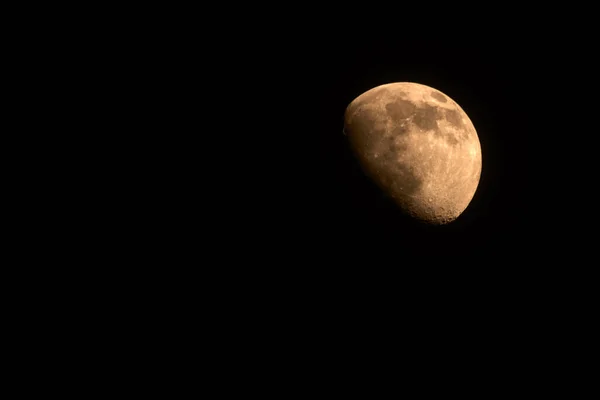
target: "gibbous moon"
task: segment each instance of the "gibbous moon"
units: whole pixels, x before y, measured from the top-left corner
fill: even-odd
[[[454,221],[469,205],[478,187],[482,166],[482,158],[479,138],[471,120],[460,106],[444,93],[425,85],[408,82],[400,82],[378,86],[360,95],[349,104],[345,111],[344,128],[352,149],[366,174],[386,193],[393,198],[396,203],[405,213],[423,222],[439,225]]]

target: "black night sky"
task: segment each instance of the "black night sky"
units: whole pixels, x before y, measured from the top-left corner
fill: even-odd
[[[302,309],[309,304],[327,320],[344,311],[350,316],[365,302],[373,306],[364,310],[369,316],[387,308],[423,309],[428,301],[435,302],[435,309],[443,308],[445,300],[461,304],[479,315],[489,313],[491,308],[504,309],[508,304],[526,320],[531,312],[521,305],[532,299],[531,307],[572,290],[559,283],[581,272],[585,234],[574,215],[582,211],[572,203],[580,203],[572,162],[583,149],[574,137],[585,117],[580,103],[571,100],[587,90],[572,84],[573,79],[589,79],[591,66],[582,61],[588,57],[566,41],[556,40],[538,31],[508,36],[491,29],[488,34],[456,33],[447,40],[375,32],[367,36],[340,31],[322,36],[308,29],[306,35],[289,40],[287,47],[277,47],[275,38],[266,46],[264,67],[256,81],[250,123],[270,132],[261,145],[260,169],[249,176],[249,187],[234,198],[251,218],[232,225],[242,241],[248,243],[244,255],[261,262],[259,268],[243,268],[244,281],[260,282],[283,298],[293,297]],[[406,81],[421,83],[437,89],[454,99],[467,113],[477,130],[482,149],[483,169],[478,189],[468,208],[456,221],[441,227],[424,227],[409,219],[367,179],[350,152],[343,131],[344,110],[351,101],[364,92],[381,84]],[[265,182],[266,192],[256,186],[259,178]],[[245,199],[249,195],[253,200],[251,208]],[[246,130],[239,133],[255,138]]]
[[[241,114],[237,120],[225,114],[222,121],[237,121],[225,139],[251,160],[242,169],[229,172],[226,161],[221,168],[231,177],[224,181],[235,191],[230,214],[241,239],[248,237],[261,244],[249,246],[249,253],[265,258],[265,264],[303,265],[332,277],[345,270],[384,275],[423,270],[427,264],[439,272],[456,271],[456,265],[464,271],[493,271],[522,270],[521,264],[538,265],[541,259],[551,260],[553,252],[566,250],[566,239],[583,231],[566,229],[574,220],[564,209],[574,177],[565,178],[576,153],[566,148],[582,147],[571,139],[577,123],[583,121],[583,105],[572,100],[586,91],[571,82],[588,79],[592,68],[590,53],[573,47],[575,32],[569,38],[551,26],[533,30],[525,19],[519,27],[502,22],[483,30],[487,20],[480,17],[478,27],[445,26],[438,32],[415,23],[411,26],[370,23],[368,28],[338,23],[332,25],[330,18],[287,26],[284,20],[273,22],[271,29],[246,38],[243,34],[229,51],[223,72],[232,89],[222,90],[226,103]],[[469,207],[454,223],[439,227],[422,226],[410,221],[365,177],[350,152],[342,132],[344,112],[350,101],[366,91],[381,84],[406,81],[433,86],[452,98],[464,109],[476,128],[482,148],[483,169],[479,186]],[[248,151],[236,141],[239,136],[260,151]],[[238,86],[249,85],[244,96],[237,96]],[[239,103],[230,104],[231,98],[239,98]]]
[[[301,235],[296,243],[302,253],[344,262],[350,260],[355,263],[389,259],[388,266],[444,259],[448,261],[476,264],[529,250],[528,239],[535,227],[534,216],[530,211],[532,154],[531,147],[535,132],[531,103],[523,88],[533,64],[515,63],[507,48],[500,45],[482,48],[474,41],[455,41],[448,44],[425,40],[404,41],[380,38],[343,44],[333,43],[313,47],[306,70],[309,78],[302,82],[302,100],[312,96],[312,101],[306,103],[300,112],[311,122],[301,126],[303,144],[300,153],[299,180],[289,213],[295,214],[288,222],[297,223],[297,228],[286,228]],[[344,111],[349,102],[362,93],[381,84],[402,81],[422,83],[440,90],[450,96],[467,112],[477,130],[482,148],[483,166],[479,187],[469,207],[457,221],[443,227],[426,227],[405,218],[398,210],[364,175],[347,147],[346,138],[342,133]],[[534,82],[527,87],[532,91]]]
[[[551,4],[532,6],[533,16],[504,4],[477,4],[460,19],[441,14],[441,25],[433,20],[431,9],[412,14],[401,1],[393,12],[381,3],[373,4],[374,17],[363,16],[369,2],[341,3],[325,16],[329,4],[231,4],[220,17],[210,7],[190,12],[178,8],[172,17],[143,17],[136,7],[134,21],[146,21],[147,29],[128,24],[129,35],[114,34],[114,43],[104,46],[105,60],[93,46],[91,59],[80,60],[79,49],[73,49],[75,62],[65,63],[65,72],[82,68],[77,90],[101,99],[98,106],[74,95],[71,100],[99,114],[77,125],[69,151],[90,159],[101,179],[89,177],[83,163],[66,161],[64,170],[79,172],[66,195],[55,190],[40,194],[32,204],[57,199],[76,217],[73,225],[62,223],[62,209],[47,209],[69,236],[50,225],[40,231],[60,240],[51,253],[32,245],[28,250],[60,266],[41,268],[69,287],[94,295],[91,308],[80,293],[59,295],[83,308],[64,314],[78,325],[82,315],[110,322],[100,332],[127,349],[144,353],[143,362],[168,354],[168,365],[188,366],[198,352],[217,355],[205,365],[224,381],[223,389],[295,391],[328,381],[353,391],[363,370],[379,375],[377,382],[396,382],[406,370],[424,379],[418,390],[432,386],[454,391],[428,374],[432,367],[445,372],[460,371],[463,388],[482,381],[489,392],[532,377],[537,359],[553,368],[557,346],[587,359],[560,365],[570,370],[590,360],[588,349],[574,349],[597,315],[597,292],[597,219],[598,97],[597,37],[576,28],[597,29],[597,21],[582,24],[579,8],[567,22],[561,3],[552,18],[544,14]],[[445,226],[425,226],[410,219],[363,174],[343,133],[345,109],[354,98],[378,85],[413,81],[439,90],[457,102],[473,122],[482,148],[482,176],[471,204],[457,220]],[[21,135],[36,145],[37,135],[60,143],[62,125],[47,124],[44,130]],[[67,117],[76,112],[51,99]],[[356,20],[341,15],[339,9],[356,11]],[[103,19],[100,37],[113,30]],[[62,252],[77,268],[63,267]],[[541,386],[553,387],[554,379],[545,376]],[[171,363],[173,353],[185,356],[183,362]],[[412,2],[440,11],[432,2]],[[41,277],[24,268],[33,283]],[[87,82],[110,88],[87,89]],[[414,351],[418,364],[404,357]],[[37,228],[24,223],[24,228],[38,234]],[[99,69],[88,74],[84,63]],[[167,349],[153,351],[155,342]],[[486,366],[501,366],[498,374]],[[49,315],[65,311],[54,307]]]
[[[159,151],[147,155],[158,166],[150,181],[151,195],[166,200],[155,207],[164,212],[166,224],[156,235],[174,245],[147,246],[153,259],[155,248],[166,248],[167,261],[155,268],[158,286],[147,285],[162,306],[165,274],[175,278],[165,292],[189,297],[164,310],[186,322],[207,311],[219,316],[215,331],[229,340],[225,347],[251,349],[259,355],[247,358],[249,371],[274,342],[279,357],[288,357],[288,350],[309,354],[317,352],[306,371],[331,366],[322,360],[337,351],[344,362],[356,356],[356,343],[384,356],[393,348],[412,348],[426,364],[434,358],[422,357],[421,352],[437,346],[455,353],[447,361],[461,360],[463,348],[472,346],[478,357],[470,364],[478,368],[484,358],[492,360],[514,347],[510,340],[527,350],[537,343],[541,353],[551,358],[555,341],[544,344],[539,338],[556,330],[558,312],[570,317],[586,303],[584,285],[596,259],[584,260],[580,255],[597,246],[586,201],[597,199],[581,190],[595,186],[596,178],[576,163],[588,149],[595,153],[596,130],[588,122],[597,119],[597,112],[588,112],[591,79],[599,69],[591,62],[594,54],[574,30],[567,36],[565,26],[536,15],[547,26],[538,28],[526,17],[520,26],[487,10],[459,22],[448,18],[437,32],[428,14],[397,14],[389,20],[362,18],[354,22],[337,15],[321,16],[321,10],[272,17],[267,9],[261,19],[245,16],[238,26],[227,21],[213,27],[196,20],[188,26],[194,29],[165,44],[171,56],[161,59],[174,67],[165,75],[165,85],[177,90],[162,99],[175,110],[157,132]],[[456,101],[472,120],[481,142],[483,167],[479,185],[471,204],[457,220],[445,226],[424,226],[409,219],[365,176],[350,151],[343,129],[345,109],[354,98],[374,87],[391,82],[416,82],[438,89]],[[550,324],[527,338],[527,325],[534,326],[544,316]],[[154,235],[154,209],[142,215]],[[473,22],[485,25],[495,18],[500,22],[484,31]],[[510,360],[510,369],[521,362],[518,354]],[[565,307],[567,297],[581,304]],[[162,145],[165,139],[174,141],[173,147]],[[421,337],[427,342],[422,346],[414,346]],[[165,180],[164,190],[154,179]],[[207,32],[195,32],[201,24]]]

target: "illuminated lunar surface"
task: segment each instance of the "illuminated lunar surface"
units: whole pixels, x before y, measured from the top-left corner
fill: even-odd
[[[360,95],[349,104],[345,112],[344,129],[354,153],[367,175],[386,193],[391,197],[405,213],[423,222],[439,225],[454,221],[467,207],[475,194],[480,178],[482,166],[482,158],[479,138],[471,120],[459,105],[444,93],[425,85],[407,82],[400,82],[378,86]]]

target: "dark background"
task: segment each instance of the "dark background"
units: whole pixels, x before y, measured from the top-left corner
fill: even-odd
[[[538,88],[541,84],[535,76],[537,61],[527,52],[527,46],[472,39],[443,40],[420,38],[363,37],[348,43],[339,41],[311,44],[305,53],[304,76],[294,100],[301,99],[291,140],[295,162],[292,194],[280,203],[284,231],[294,233],[288,237],[298,252],[336,265],[365,266],[387,273],[414,270],[419,265],[434,265],[438,268],[447,269],[496,264],[501,259],[522,260],[533,253],[535,246],[531,239],[540,229],[532,203],[535,193],[533,171],[536,155],[535,142],[543,129],[536,121],[539,117]],[[345,107],[358,95],[378,85],[403,81],[418,82],[440,90],[455,100],[467,113],[476,127],[482,148],[483,164],[481,180],[474,199],[458,220],[446,226],[430,227],[419,224],[403,216],[394,204],[367,179],[351,154],[342,131]],[[281,174],[285,183],[284,171],[278,170],[274,175]]]
[[[339,278],[355,285],[366,280],[378,284],[417,281],[407,276],[419,274],[424,285],[429,279],[475,282],[480,290],[489,290],[487,284],[524,283],[563,275],[566,269],[554,266],[581,264],[581,248],[589,248],[584,227],[591,216],[581,200],[592,198],[582,192],[590,186],[584,172],[576,163],[586,149],[592,147],[593,130],[587,121],[594,116],[590,84],[595,74],[590,34],[566,27],[556,17],[530,16],[511,18],[485,13],[460,19],[442,16],[443,24],[422,15],[406,13],[401,19],[360,18],[356,20],[311,12],[287,17],[226,23],[217,32],[208,26],[199,34],[196,24],[182,24],[174,40],[164,43],[165,54],[157,65],[170,64],[165,83],[177,93],[160,100],[173,105],[174,112],[159,131],[174,144],[150,155],[161,172],[166,164],[174,173],[161,175],[168,189],[160,193],[175,203],[167,220],[178,227],[168,231],[176,250],[168,253],[203,257],[204,248],[218,251],[221,262],[231,262],[244,279],[297,285],[323,283],[326,289]],[[470,205],[457,221],[442,227],[423,227],[406,218],[364,175],[350,153],[342,131],[344,111],[353,98],[378,85],[405,80],[432,86],[450,96],[466,111],[477,130],[482,148],[483,166],[480,184]],[[143,83],[149,92],[156,87]]]
[[[363,18],[352,22],[341,16],[328,16],[319,22],[290,11],[290,19],[279,16],[266,22],[248,16],[238,23],[227,18],[212,26],[212,14],[189,13],[191,22],[182,21],[179,12],[171,25],[148,19],[153,29],[135,29],[128,43],[121,34],[114,37],[121,52],[114,58],[93,57],[90,63],[101,70],[82,80],[112,89],[101,99],[100,116],[84,123],[103,123],[97,138],[109,148],[97,164],[108,190],[86,175],[81,181],[95,183],[90,197],[100,205],[83,211],[80,224],[100,232],[95,251],[85,251],[85,257],[104,257],[108,262],[88,280],[109,282],[98,297],[102,303],[117,285],[130,301],[114,301],[123,320],[135,324],[146,316],[151,325],[143,331],[170,331],[178,343],[183,333],[198,338],[211,331],[224,345],[218,351],[258,353],[246,358],[249,372],[255,370],[254,360],[265,360],[265,347],[287,360],[289,348],[312,358],[310,370],[328,354],[351,365],[361,344],[370,353],[389,354],[391,348],[412,348],[426,364],[430,359],[423,352],[447,351],[447,371],[464,358],[464,348],[474,348],[473,366],[505,356],[513,371],[515,349],[536,348],[549,359],[555,346],[546,334],[573,325],[572,320],[591,321],[581,310],[591,292],[584,291],[591,262],[581,258],[591,224],[581,190],[595,185],[572,161],[593,145],[595,113],[584,111],[591,78],[596,70],[588,63],[594,51],[574,34],[566,35],[563,20],[552,20],[541,30],[526,19],[522,30],[493,10],[459,22],[450,17],[438,32],[429,15],[404,12],[389,20]],[[403,81],[417,82],[439,89],[461,105],[475,125],[482,146],[483,166],[480,184],[472,202],[458,220],[443,227],[424,227],[405,217],[363,174],[348,148],[342,129],[345,108],[354,98],[377,85]],[[497,17],[502,23],[485,31],[472,23],[486,24]],[[102,230],[87,221],[88,213],[101,220]],[[105,117],[115,115],[128,117],[126,123]],[[559,312],[568,318],[557,322]]]
[[[244,376],[265,361],[288,376],[289,370],[278,366],[305,358],[311,373],[322,366],[326,380],[336,371],[335,360],[353,368],[360,356],[399,354],[384,364],[405,364],[406,349],[414,351],[423,365],[442,354],[444,371],[456,370],[457,360],[477,366],[505,361],[512,373],[521,364],[528,379],[532,372],[528,359],[554,360],[557,342],[571,355],[593,319],[582,305],[596,304],[597,290],[585,290],[596,258],[582,258],[582,249],[595,250],[593,215],[595,195],[583,190],[595,187],[595,168],[579,168],[574,159],[595,160],[584,156],[587,147],[595,153],[595,92],[591,87],[595,47],[567,26],[583,26],[577,18],[566,21],[561,11],[550,19],[541,12],[525,20],[524,30],[492,9],[460,21],[448,17],[439,32],[429,14],[378,10],[378,18],[351,21],[338,14],[317,21],[294,10],[260,17],[231,9],[220,20],[208,12],[176,12],[170,22],[161,10],[158,18],[125,17],[131,35],[115,33],[113,42],[105,43],[104,37],[112,28],[104,22],[98,32],[106,55],[87,40],[65,51],[73,57],[66,62],[54,52],[34,65],[44,68],[55,61],[77,90],[66,93],[57,74],[47,77],[57,88],[45,91],[49,104],[62,94],[78,107],[62,106],[59,115],[74,125],[75,140],[60,135],[63,124],[45,124],[40,135],[83,160],[74,160],[46,151],[77,179],[65,179],[66,191],[54,182],[68,173],[51,174],[50,190],[34,197],[36,208],[54,195],[76,222],[68,226],[58,208],[46,206],[56,221],[40,234],[60,241],[51,254],[31,245],[24,254],[39,253],[46,260],[65,260],[55,252],[77,261],[75,269],[43,267],[45,274],[79,293],[61,292],[67,306],[51,307],[48,313],[56,326],[56,314],[75,304],[83,309],[66,317],[81,330],[80,315],[93,318],[93,332],[105,317],[102,344],[110,338],[129,349],[142,343],[141,353],[156,360],[156,352],[143,345],[154,334],[170,355],[177,344],[185,356],[196,347],[215,349],[225,369],[238,367]],[[344,110],[355,97],[376,86],[395,81],[414,81],[437,88],[462,105],[477,129],[483,152],[482,180],[470,206],[457,221],[445,227],[423,227],[406,218],[366,179],[350,153],[342,131]],[[502,23],[483,31],[472,23],[486,24],[495,18]],[[91,309],[83,299],[91,294],[100,312]],[[49,285],[51,293],[44,301],[55,297],[58,285]],[[67,30],[67,37],[81,37],[78,30]],[[95,174],[82,167],[86,161],[94,165]],[[59,228],[68,231],[68,240],[57,234]],[[130,23],[142,18],[149,28]],[[90,58],[82,58],[81,48],[90,50]],[[542,30],[534,22],[539,20],[548,21]],[[199,340],[209,332],[216,340]],[[571,342],[561,333],[572,330]],[[311,10],[305,14],[320,15],[323,10]],[[233,21],[234,10],[242,21]]]
[[[575,315],[573,308],[565,308],[566,300],[572,300],[581,311],[590,292],[585,290],[586,275],[592,273],[585,255],[590,248],[586,230],[592,224],[583,204],[586,174],[576,161],[593,141],[583,133],[588,119],[595,114],[586,111],[594,69],[589,63],[591,51],[579,37],[553,25],[539,30],[526,21],[527,29],[517,29],[509,19],[498,25],[485,30],[466,24],[449,25],[446,31],[423,36],[432,24],[407,27],[391,23],[395,31],[349,24],[340,28],[326,24],[317,31],[311,23],[298,28],[296,37],[266,41],[264,56],[251,59],[262,63],[248,102],[254,104],[242,135],[256,140],[251,128],[256,126],[259,138],[268,131],[252,164],[262,166],[256,174],[244,169],[249,178],[248,189],[235,198],[252,217],[231,225],[230,236],[245,244],[243,257],[250,262],[227,271],[243,271],[239,282],[251,292],[284,317],[299,309],[301,316],[328,326],[341,326],[332,342],[350,332],[394,331],[394,327],[428,338],[452,337],[452,327],[469,326],[479,339],[467,334],[460,339],[467,342],[501,337],[501,343],[523,339],[524,331],[544,318],[554,322],[559,312]],[[466,111],[477,130],[482,148],[483,166],[480,184],[470,205],[457,221],[442,227],[423,227],[402,216],[398,209],[365,177],[350,153],[342,131],[345,108],[354,98],[377,85],[405,81],[417,82],[439,89],[457,102]],[[422,332],[414,326],[427,326]]]
[[[147,55],[126,78],[139,79],[140,93],[157,108],[145,108],[139,119],[148,123],[148,131],[138,131],[133,150],[149,160],[135,164],[135,173],[123,185],[134,190],[142,175],[150,191],[128,209],[140,215],[130,224],[153,238],[141,242],[150,256],[161,250],[167,260],[197,261],[199,268],[189,267],[190,273],[223,275],[223,283],[251,296],[270,292],[268,302],[292,292],[299,301],[337,298],[360,302],[363,294],[392,296],[414,287],[451,290],[468,287],[481,295],[507,288],[528,293],[540,280],[557,281],[581,264],[589,217],[583,202],[584,175],[574,162],[588,148],[592,148],[593,129],[587,122],[596,115],[587,111],[590,84],[595,73],[590,35],[567,29],[555,19],[536,17],[545,26],[537,26],[530,17],[517,21],[484,14],[459,20],[448,17],[441,26],[422,14],[382,21],[365,17],[353,21],[334,14],[318,18],[315,11],[286,18],[226,20],[217,30],[196,20],[173,27],[168,38],[159,29],[154,40],[147,40]],[[354,98],[377,85],[404,81],[418,82],[435,88],[450,96],[467,112],[478,133],[482,148],[483,167],[480,184],[470,205],[456,222],[441,227],[424,227],[405,217],[364,175],[348,149],[342,130],[345,109]],[[129,55],[139,48],[135,41],[124,47]],[[157,203],[146,212],[138,204]],[[140,150],[151,141],[153,151]],[[148,67],[154,74],[142,74]],[[298,296],[298,290],[312,293]]]
[[[163,84],[176,93],[159,99],[173,108],[160,131],[184,132],[168,136],[174,147],[161,149],[156,159],[177,171],[163,178],[188,207],[178,207],[182,248],[192,248],[205,225],[210,238],[243,247],[243,253],[266,264],[307,264],[334,277],[344,267],[360,271],[418,271],[424,263],[440,271],[449,271],[452,264],[477,270],[488,264],[487,272],[502,263],[504,269],[529,265],[530,275],[571,246],[574,237],[586,236],[576,224],[589,219],[581,198],[591,198],[581,193],[591,185],[578,182],[592,169],[575,166],[584,151],[592,147],[593,130],[588,122],[594,114],[593,90],[589,89],[596,76],[589,32],[578,32],[577,16],[569,16],[575,28],[567,28],[557,16],[529,15],[495,10],[457,19],[454,14],[433,19],[420,13],[389,11],[390,18],[360,16],[356,19],[307,11],[285,17],[227,22],[217,31],[200,24],[182,24],[172,33],[175,38],[162,44],[165,53],[156,65],[170,65]],[[351,155],[342,131],[344,111],[353,98],[378,85],[404,81],[418,82],[435,88],[453,98],[466,112],[476,127],[482,148],[483,167],[479,187],[469,207],[457,221],[442,227],[423,227],[406,218],[365,177]],[[157,86],[144,83],[145,90],[152,93]],[[208,200],[212,205],[194,208]],[[153,41],[148,53],[156,54]]]

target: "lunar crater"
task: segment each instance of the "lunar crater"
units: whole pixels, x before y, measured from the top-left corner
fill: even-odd
[[[446,97],[442,94],[438,92],[434,91],[432,93],[431,91],[431,96],[436,100],[443,103],[446,103],[447,101]]]

